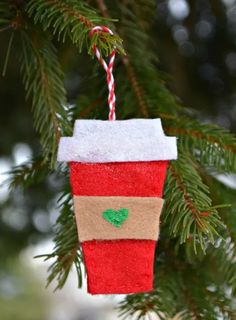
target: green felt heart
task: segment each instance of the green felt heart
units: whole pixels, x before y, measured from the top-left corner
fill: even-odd
[[[110,209],[105,210],[102,215],[104,219],[113,225],[118,228],[128,219],[128,209],[124,208],[122,208],[118,210]]]

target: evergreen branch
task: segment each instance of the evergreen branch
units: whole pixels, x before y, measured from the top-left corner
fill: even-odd
[[[9,3],[5,2],[1,3],[0,4],[0,32],[5,32],[3,31],[11,30],[12,31],[10,35],[4,63],[3,65],[2,76],[5,76],[6,74],[9,58],[11,52],[13,39],[14,37],[14,31],[19,27],[21,19],[21,16],[14,6]]]
[[[232,295],[235,296],[236,292],[236,246],[234,242],[233,242],[231,238],[226,239],[226,241],[222,241],[217,247],[218,248],[211,248],[213,249],[209,252],[210,258],[209,264],[214,264],[215,267],[218,271],[221,278],[219,283],[223,283],[229,287],[232,291]]]
[[[199,311],[198,306],[192,297],[191,294],[190,290],[188,291],[186,287],[182,289],[183,295],[185,299],[184,299],[187,304],[188,311],[186,313],[187,319],[195,320],[199,320],[201,319],[199,315]]]
[[[73,265],[74,265],[77,272],[78,282],[78,287],[82,287],[82,272],[81,268],[82,264],[82,255],[81,250],[78,243],[78,238],[76,224],[73,209],[72,201],[70,193],[66,193],[60,198],[59,202],[61,207],[59,218],[57,219],[56,226],[54,241],[55,245],[53,252],[49,254],[45,254],[37,256],[36,258],[41,258],[43,257],[45,261],[51,259],[55,260],[49,268],[49,275],[47,281],[47,286],[51,284],[54,280],[58,281],[55,290],[60,289],[64,286],[70,271]]]
[[[214,192],[213,196],[219,201],[223,200],[232,204],[232,206],[226,210],[224,209],[220,211],[221,218],[226,226],[225,235],[226,241],[219,241],[216,247],[211,247],[208,251],[210,262],[209,260],[209,265],[214,265],[214,267],[219,273],[220,278],[219,283],[224,283],[224,287],[225,286],[229,287],[232,291],[232,295],[235,296],[236,292],[236,242],[235,207],[236,201],[235,194],[235,190],[230,189],[214,178],[209,176],[208,181],[210,187]],[[233,313],[235,317],[235,310],[233,310]],[[234,319],[233,315],[230,319]],[[230,308],[229,310],[226,312],[230,312]]]
[[[198,256],[194,255],[190,260],[186,255],[185,250],[188,245],[179,250],[176,250],[175,239],[170,240],[162,237],[162,234],[158,244],[156,259],[156,268],[157,272],[155,276],[155,281],[154,283],[155,291],[161,289],[161,294],[160,298],[164,297],[164,305],[168,312],[169,317],[174,315],[184,309],[183,316],[183,320],[203,320],[207,319],[212,320],[223,318],[224,319],[234,319],[236,310],[234,305],[233,294],[229,296],[228,284],[222,280],[222,270],[212,257],[218,249],[218,247],[209,246],[206,255],[198,254]]]
[[[195,268],[190,267],[191,271],[197,276],[193,277],[186,271],[186,275],[182,274],[182,288],[179,288],[182,297],[180,299],[186,308],[186,314],[185,312],[186,319],[197,320],[204,320],[206,319],[211,320],[220,319],[223,315],[223,319],[234,319],[236,310],[232,303],[232,299],[228,298],[224,291],[224,288],[216,287],[216,293],[212,294],[211,287],[211,282],[205,280],[202,272]],[[215,284],[214,279],[212,284],[213,288]],[[199,267],[201,268],[201,264]],[[234,315],[234,317],[230,316]]]
[[[47,163],[44,162],[42,158],[36,158],[29,162],[15,167],[7,174],[11,176],[6,180],[7,185],[8,183],[11,190],[12,189],[19,187],[28,188],[28,187],[41,181],[48,175],[49,171]]]
[[[116,35],[112,35],[104,33],[95,34],[90,40],[89,35],[89,31],[96,25],[102,25],[107,23],[110,21],[102,18],[84,2],[75,0],[67,0],[63,1],[57,0],[31,0],[28,4],[26,9],[30,17],[33,17],[35,23],[39,22],[43,25],[43,29],[46,30],[50,27],[53,28],[53,33],[58,35],[59,40],[65,41],[66,37],[70,38],[74,44],[78,45],[81,51],[84,43],[87,45],[89,53],[93,55],[93,47],[95,43],[100,49],[103,56],[108,56],[115,47],[118,53],[125,54],[122,45],[122,40]]]
[[[214,132],[209,134],[208,135],[203,132],[195,130],[189,130],[178,128],[167,128],[166,131],[172,134],[175,134],[179,136],[183,135],[186,136],[190,136],[194,139],[197,138],[195,139],[208,140],[206,141],[212,144],[217,144],[220,148],[224,148],[225,150],[230,151],[235,154],[236,154],[236,139],[233,135],[221,128],[216,126],[206,126],[205,124],[204,128],[209,130],[208,131]],[[224,142],[222,139],[222,135],[223,133],[223,137],[228,139],[229,144],[224,144]],[[201,129],[203,129],[203,126],[201,126]]]
[[[157,266],[158,270],[155,281],[155,287],[160,285],[163,291],[163,285],[170,289],[165,291],[165,297],[172,303],[168,308],[172,316],[184,308],[184,320],[203,320],[207,319],[212,320],[223,318],[224,319],[233,319],[236,311],[233,300],[233,294],[231,297],[224,291],[227,284],[222,281],[222,271],[212,258],[212,254],[219,249],[209,245],[207,255],[200,256],[196,257],[190,261],[181,250],[176,251],[176,249],[173,245],[173,240],[169,243],[165,242],[160,244],[165,246],[159,249],[160,253],[157,257]]]
[[[55,165],[57,146],[62,132],[69,133],[71,129],[66,110],[66,101],[64,83],[64,76],[56,56],[54,47],[47,39],[43,39],[35,34],[30,34],[22,33],[22,44],[23,48],[22,67],[23,79],[28,98],[31,94],[33,98],[32,103],[34,118],[34,124],[36,129],[39,133],[45,161],[49,161],[51,168]]]
[[[217,229],[223,226],[218,214],[216,208],[211,206],[211,200],[209,196],[209,189],[202,181],[190,157],[180,152],[179,155],[178,161],[170,163],[165,186],[165,205],[163,214],[165,223],[167,223],[171,234],[180,238],[180,243],[184,243],[187,239],[192,239],[195,252],[196,252],[198,242],[204,252],[207,240],[214,244],[215,235],[218,235]]]
[[[198,122],[185,117],[181,119],[175,119],[174,124],[173,121],[171,127],[166,124],[164,126],[166,132],[172,135],[176,135],[180,138],[179,143],[186,152],[192,153],[197,160],[203,165],[213,168],[218,171],[229,172],[236,172],[236,139],[234,135],[226,131],[226,130],[215,125],[209,125],[199,124]]]
[[[57,32],[61,21],[65,23],[61,24],[62,27],[59,31],[59,37],[62,32],[66,32],[67,28],[70,24],[74,23],[80,24],[88,30],[94,27],[94,22],[98,19],[94,10],[88,8],[85,4],[74,0],[70,1],[50,0],[32,0],[28,2],[27,10],[30,16],[34,16],[35,23],[39,22],[43,23],[45,31],[51,25],[55,24],[55,32]],[[64,21],[58,20],[63,14]],[[86,16],[90,16],[90,19],[86,18]],[[46,19],[50,17],[50,21]],[[47,21],[44,22],[44,18]]]
[[[0,23],[1,31],[8,30],[6,29],[12,28],[12,20],[14,17],[14,13],[12,9],[11,11],[11,6],[5,1],[0,3]]]
[[[21,7],[20,3],[19,6],[13,3],[15,2],[11,1],[2,1],[0,4],[0,32],[3,31],[10,29],[15,30],[19,28],[21,26],[22,22],[22,17],[20,7]],[[23,3],[22,1],[22,5],[23,7]]]
[[[124,300],[119,304],[119,316],[122,319],[126,319],[133,315],[133,319],[144,319],[148,314],[152,312],[156,314],[161,320],[167,319],[169,315],[169,310],[166,310],[165,303],[168,301],[163,301],[161,297],[166,297],[165,293],[160,288],[151,293],[144,293],[126,296]]]
[[[228,187],[224,184],[218,180],[217,180],[215,176],[209,175],[207,171],[202,168],[202,167],[198,169],[201,170],[201,175],[204,181],[209,187],[211,195],[212,198],[214,202],[221,203],[226,203],[231,204],[226,207],[219,210],[219,213],[222,221],[226,227],[225,231],[223,232],[224,238],[228,238],[229,236],[236,244],[236,234],[235,215],[236,199],[235,194],[235,190]]]

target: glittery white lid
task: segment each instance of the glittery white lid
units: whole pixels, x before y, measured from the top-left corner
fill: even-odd
[[[177,148],[176,137],[169,137],[164,135],[160,119],[132,119],[130,120],[117,120],[113,121],[91,120],[76,120],[74,128],[74,132],[72,137],[63,137],[60,139],[58,153],[58,161],[64,161],[68,162],[72,161],[97,163],[114,162],[145,161],[152,161],[177,159]]]

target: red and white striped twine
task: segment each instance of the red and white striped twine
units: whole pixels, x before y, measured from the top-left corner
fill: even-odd
[[[93,48],[95,54],[98,59],[98,60],[105,70],[107,74],[107,81],[109,93],[108,96],[109,114],[108,119],[111,120],[116,120],[115,107],[116,102],[115,89],[113,73],[112,72],[116,53],[115,49],[111,52],[110,56],[110,60],[108,64],[108,66],[106,62],[102,57],[100,52],[96,45],[94,45]],[[96,26],[90,31],[89,35],[91,36],[96,32],[100,32],[100,31],[109,33],[113,36],[113,32],[108,28],[104,26]]]

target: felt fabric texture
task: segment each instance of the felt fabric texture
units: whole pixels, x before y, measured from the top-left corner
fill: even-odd
[[[163,199],[155,197],[124,197],[80,196],[74,196],[74,205],[78,230],[79,238],[80,242],[97,239],[98,240],[125,239],[144,239],[157,240],[159,233],[159,222],[161,211],[163,204]],[[127,208],[129,213],[128,218],[119,229],[112,224],[103,218],[103,212],[109,209],[119,210],[122,208]]]
[[[82,135],[86,135],[88,131],[92,129],[100,134],[104,132],[104,126],[107,131],[112,131],[113,135],[121,128],[126,128],[132,132],[136,132],[140,130],[140,128],[144,130],[146,135],[151,135],[155,132],[160,135],[164,135],[164,132],[162,128],[161,119],[138,119],[118,120],[114,121],[102,120],[84,119],[80,119],[75,121],[74,126],[73,137],[79,137]]]
[[[82,243],[82,247],[87,274],[88,292],[92,294],[125,294],[151,291],[153,288],[153,270],[154,254],[156,242],[151,240],[119,240],[115,241],[90,241]]]
[[[165,180],[168,161],[158,161],[154,162],[132,162],[110,163],[95,164],[89,163],[82,163],[70,162],[70,179],[73,195],[102,196],[119,196],[156,197],[162,197],[162,193],[164,181]]]
[[[177,148],[176,137],[166,137],[163,131],[160,119],[132,119],[130,120],[112,121],[90,120],[77,120],[75,126],[73,137],[61,137],[58,150],[58,161],[65,161],[69,162],[73,161],[80,162],[98,163],[117,162],[144,161],[152,161],[177,159]]]

